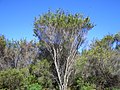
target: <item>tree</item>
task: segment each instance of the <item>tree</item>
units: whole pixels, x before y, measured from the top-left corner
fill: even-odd
[[[52,58],[54,65],[54,66],[56,70],[55,74],[53,74],[56,79],[57,83],[58,83],[59,87],[60,90],[67,90],[67,89],[69,78],[73,70],[72,69],[72,68],[74,64],[76,55],[80,46],[84,43],[85,37],[88,31],[92,28],[93,28],[93,25],[90,21],[89,17],[84,18],[83,16],[77,13],[73,15],[69,13],[66,13],[62,10],[58,10],[54,13],[52,13],[49,9],[48,13],[42,15],[38,18],[39,19],[35,18],[34,27],[34,32],[37,37],[38,37],[40,42],[44,43],[44,44],[49,52]]]
[[[119,87],[120,85],[120,56],[118,51],[115,51],[117,50],[113,48],[114,44],[113,43],[115,42],[114,35],[106,35],[103,39],[99,40],[95,40],[91,45],[89,50],[88,51],[84,51],[82,55],[83,58],[81,58],[85,61],[86,59],[86,62],[83,69],[82,68],[83,72],[83,75],[82,75],[85,79],[88,82],[92,83],[96,85],[96,89],[99,90],[104,90],[106,88],[110,88],[108,89],[115,87]],[[81,64],[82,63],[80,63],[79,68]]]
[[[6,41],[4,35],[1,35],[0,38],[0,57],[4,55],[4,50],[6,45]]]
[[[34,62],[35,62],[35,59],[38,58],[38,48],[37,43],[33,41],[28,42],[25,40],[15,41],[11,40],[13,41],[6,40],[5,45],[4,44],[2,40],[2,38],[0,42],[1,49],[2,55],[0,55],[0,69],[15,68],[20,68],[25,67],[29,65]],[[3,47],[4,45],[4,49]]]

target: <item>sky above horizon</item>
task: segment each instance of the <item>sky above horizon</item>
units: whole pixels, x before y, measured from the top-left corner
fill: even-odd
[[[108,34],[114,34],[118,32],[120,32],[120,0],[80,0],[59,0],[0,0],[0,34],[4,34],[7,39],[11,39],[18,40],[26,38],[28,40],[34,39],[35,37],[33,36],[34,18],[44,13],[46,13],[50,8],[53,12],[54,11],[59,8],[64,9],[62,10],[68,11],[72,13],[80,13],[84,15],[85,16],[89,16],[92,22],[96,25],[93,29],[89,31],[88,36],[87,35],[88,40],[93,40],[91,39],[96,38],[100,39],[104,36]]]

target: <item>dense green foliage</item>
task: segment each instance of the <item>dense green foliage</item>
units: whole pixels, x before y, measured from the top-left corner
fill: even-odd
[[[76,73],[81,73],[83,77],[85,80],[86,81],[92,84],[95,84],[98,89],[99,90],[99,89],[103,90],[105,88],[110,88],[108,89],[115,87],[119,87],[120,85],[120,57],[119,53],[120,54],[118,49],[116,49],[116,48],[118,44],[115,45],[115,37],[113,35],[109,35],[105,36],[103,39],[99,40],[96,40],[90,45],[90,49],[88,50],[84,50],[81,57],[79,58],[82,59],[84,62],[85,63],[81,62],[83,63],[78,63],[79,61],[77,62],[76,66],[77,65],[79,70],[81,71]],[[79,69],[82,65],[82,69],[83,70]]]

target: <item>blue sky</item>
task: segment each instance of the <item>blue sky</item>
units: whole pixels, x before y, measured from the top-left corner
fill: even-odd
[[[6,35],[5,36],[6,38],[11,39],[17,40],[25,38],[28,40],[30,40],[34,38],[33,35],[33,27],[34,17],[35,17],[42,14],[43,13],[47,12],[49,8],[54,11],[55,10],[59,8],[61,8],[72,13],[81,13],[85,16],[89,16],[90,17],[92,22],[97,25],[88,33],[88,40],[92,40],[93,38],[97,38],[99,39],[106,35],[107,34],[114,34],[120,31],[120,0],[0,0],[0,34]]]

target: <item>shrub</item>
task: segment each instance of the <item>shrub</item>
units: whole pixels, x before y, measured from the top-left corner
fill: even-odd
[[[14,90],[21,87],[23,85],[22,82],[24,82],[24,76],[19,70],[15,69],[9,69],[5,71],[1,71],[0,74],[0,89],[4,89],[4,88],[12,90]]]
[[[93,84],[89,84],[91,83],[86,82],[81,78],[80,77],[77,81],[77,87],[81,90],[96,90],[95,87],[95,85]]]
[[[42,86],[37,83],[35,83],[30,85],[29,85],[27,89],[28,90],[42,90]]]
[[[39,83],[45,88],[51,88],[52,86],[52,82],[50,70],[50,66],[47,60],[42,60],[36,64],[31,66],[31,74],[34,75],[38,83]]]

